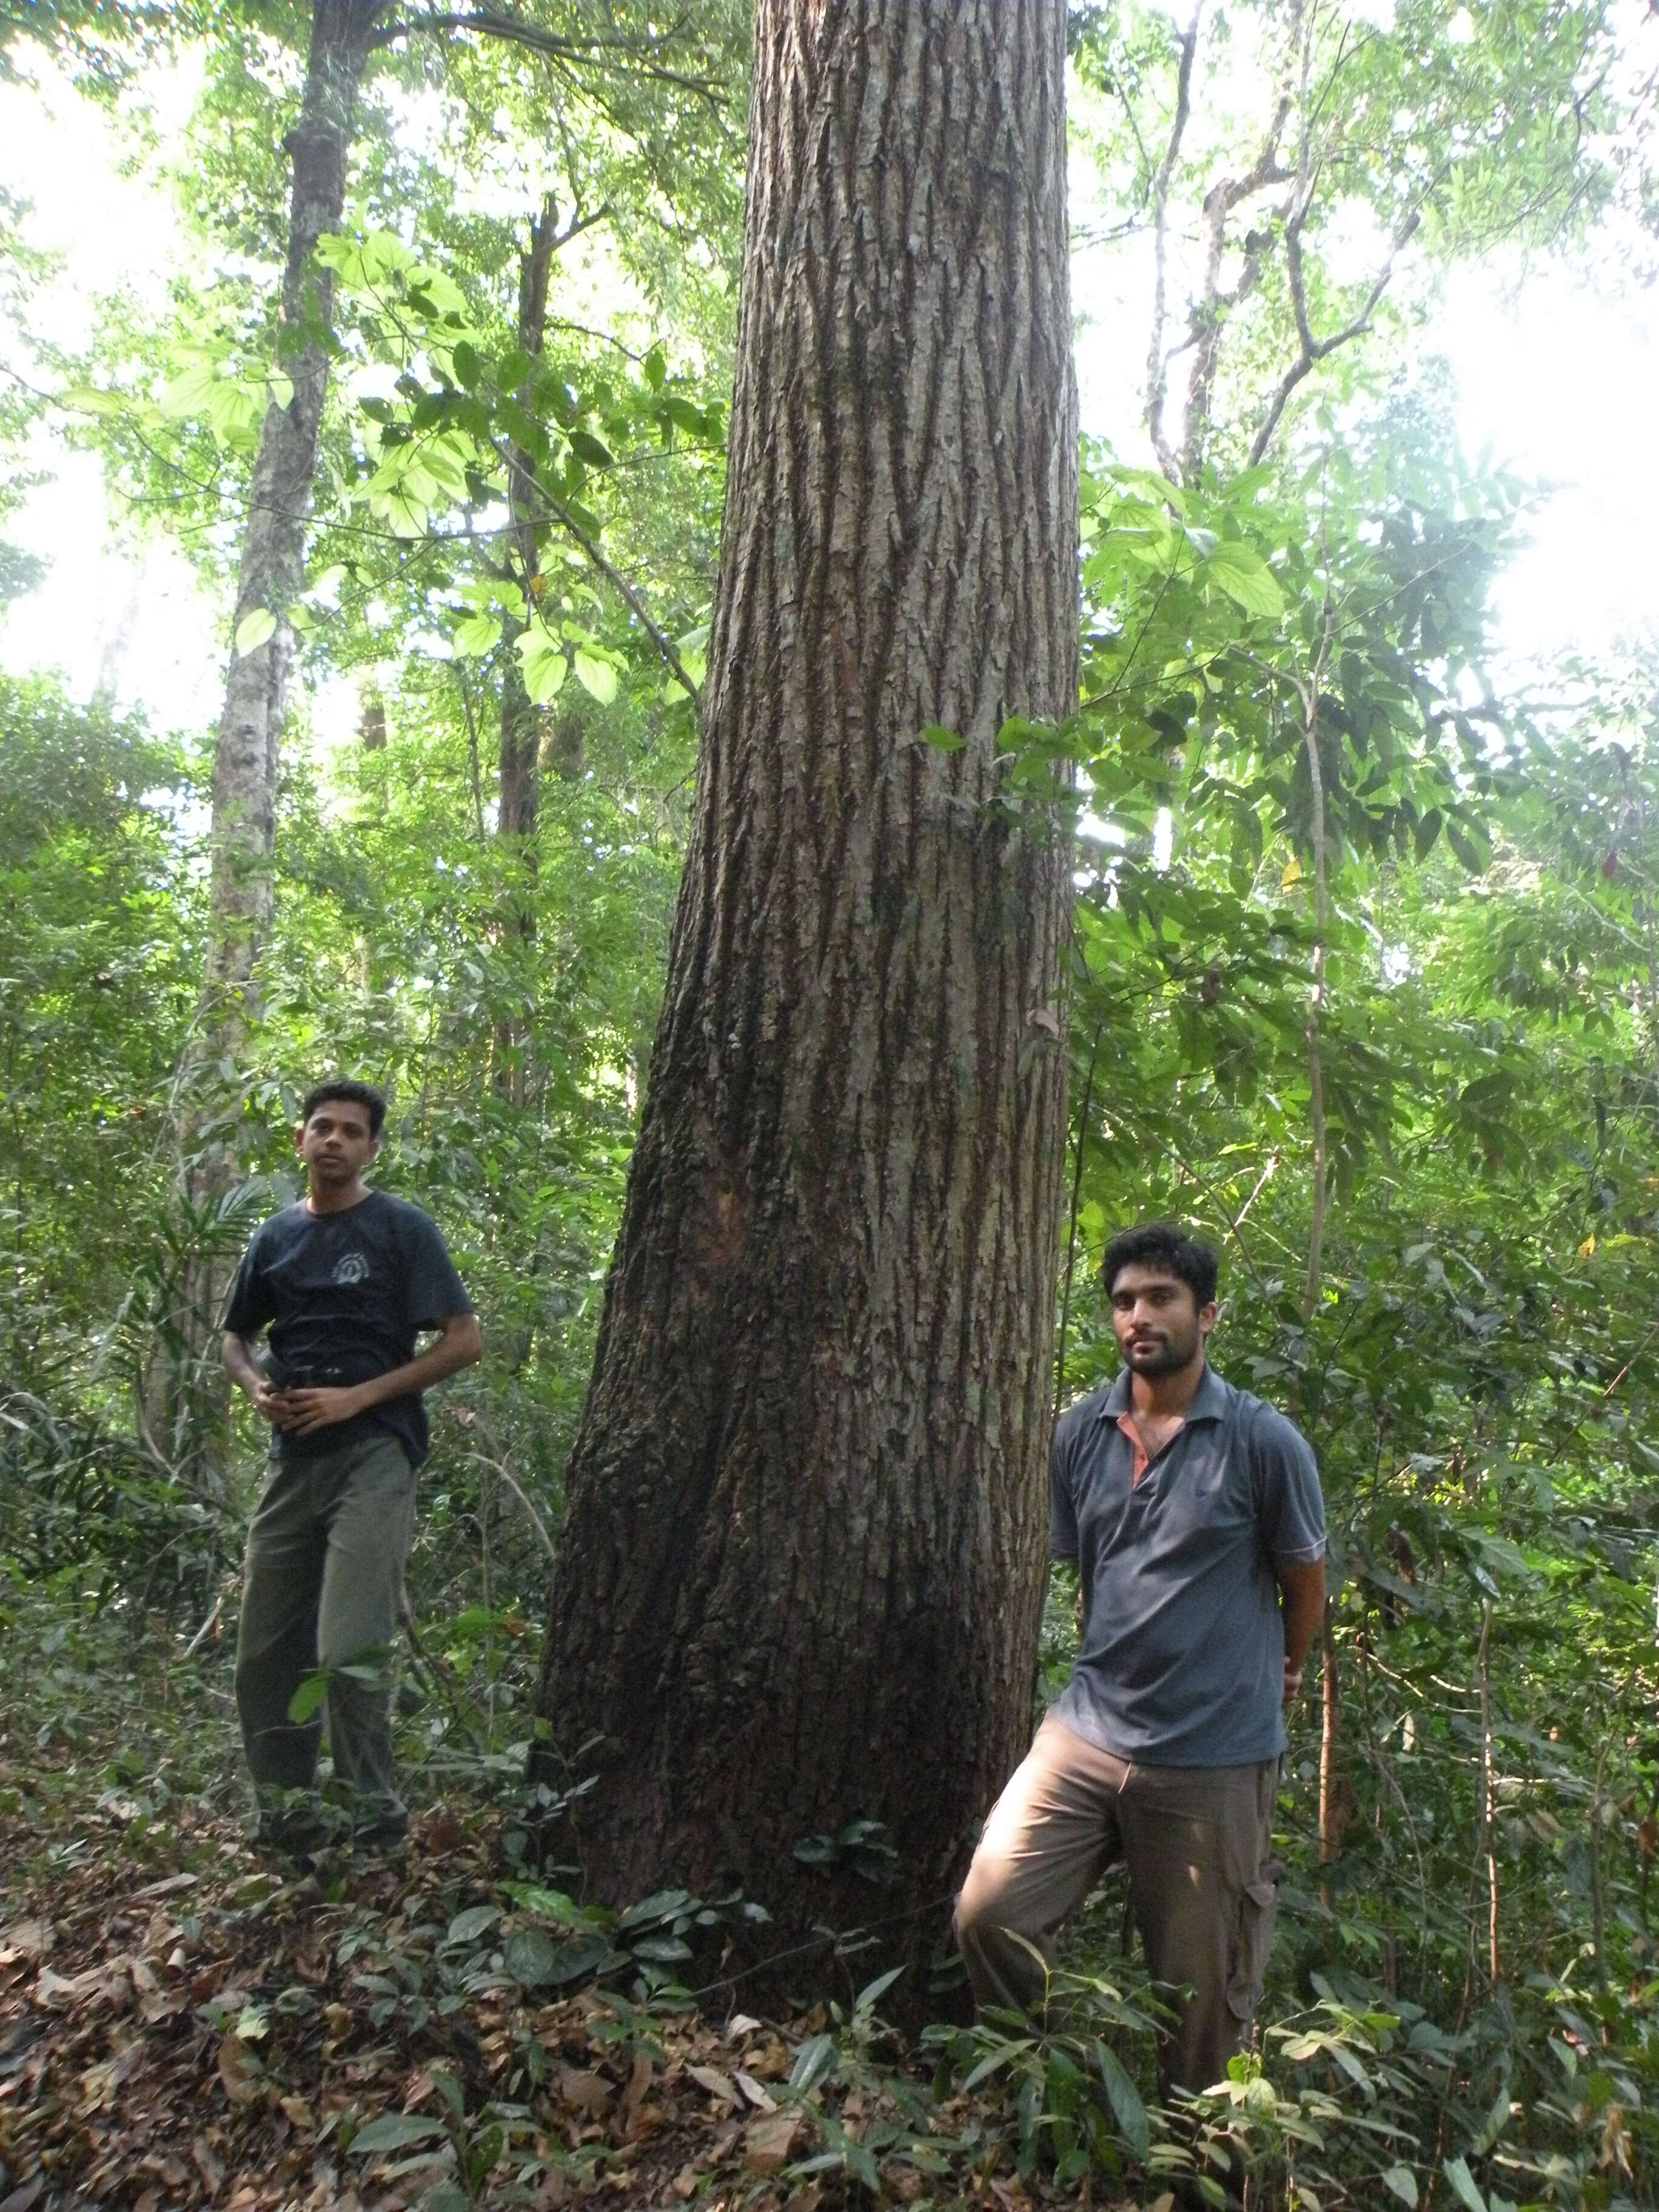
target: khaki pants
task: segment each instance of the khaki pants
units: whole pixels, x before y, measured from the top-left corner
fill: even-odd
[[[404,1449],[384,1431],[313,1459],[273,1459],[257,1503],[247,1540],[234,1686],[247,1759],[258,1801],[261,1839],[302,1846],[322,1839],[322,1822],[315,1808],[295,1809],[284,1793],[313,1789],[322,1729],[321,1713],[299,1724],[289,1719],[289,1705],[304,1677],[316,1670],[359,1664],[377,1680],[331,1674],[325,1700],[331,1753],[358,1832],[385,1837],[402,1832],[407,1812],[392,1789],[389,1652],[396,1630],[413,1519],[416,1479]]]
[[[977,2002],[1027,2011],[1044,2002],[1044,1969],[1017,1938],[1023,1937],[1052,1963],[1051,1935],[1115,1858],[1126,1861],[1132,1907],[1152,1977],[1178,2014],[1176,2030],[1160,2041],[1161,2084],[1198,2092],[1224,2078],[1227,2061],[1243,2044],[1259,1998],[1273,1927],[1278,1869],[1269,1853],[1279,1761],[1219,1768],[1161,1768],[1127,1762],[1091,1744],[1049,1716],[991,1813],[956,1908],[955,1929]]]

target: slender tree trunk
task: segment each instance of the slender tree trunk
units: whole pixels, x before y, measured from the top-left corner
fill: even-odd
[[[276,617],[270,636],[244,652],[233,651],[215,750],[209,939],[202,1008],[208,1062],[234,1054],[257,1009],[255,969],[270,923],[276,754],[294,646],[287,611],[303,587],[305,541],[327,377],[327,353],[319,336],[332,315],[333,274],[311,259],[319,237],[341,221],[360,82],[383,0],[316,0],[300,118],[285,142],[294,176],[277,345],[278,366],[294,386],[288,405],[269,407],[263,421],[249,493],[235,608],[236,626],[260,608]]]
[[[500,722],[497,827],[501,836],[526,839],[534,836],[538,813],[540,711],[527,696],[513,641],[526,629],[526,622],[510,618],[503,624],[503,684]],[[550,197],[531,227],[530,242],[520,258],[517,337],[520,349],[534,361],[543,349],[550,268],[558,240],[556,210]],[[533,459],[515,445],[508,446],[509,573],[526,595],[527,612],[540,562],[538,542],[539,507],[535,490]],[[527,913],[514,916],[522,934],[529,934]],[[520,404],[528,404],[528,387],[520,392]]]
[[[1042,1585],[1057,1224],[1064,1158],[1066,844],[1044,811],[1013,819],[998,805],[997,730],[1011,714],[1058,720],[1076,704],[1076,410],[1071,358],[1064,156],[1064,11],[1044,0],[761,1],[757,10],[738,362],[698,793],[649,1087],[586,1408],[571,1458],[539,1699],[559,1751],[599,1766],[599,1785],[575,1809],[588,1883],[608,1898],[733,1876],[777,1914],[776,1939],[909,1911],[911,1940],[961,1873],[971,1831],[1029,1738]],[[793,1846],[861,1816],[885,1823],[901,1879],[887,1890],[793,1859]],[[915,742],[935,723],[966,739],[954,753]]]
[[[222,1070],[236,1066],[258,1012],[258,964],[272,920],[274,826],[278,746],[294,644],[287,611],[303,587],[305,542],[329,362],[321,335],[332,316],[332,274],[312,261],[318,238],[340,222],[359,88],[384,0],[316,0],[300,116],[285,142],[293,168],[289,232],[278,325],[276,368],[293,385],[287,405],[270,404],[263,419],[248,495],[234,614],[235,633],[259,609],[276,618],[264,641],[232,652],[214,757],[209,923],[204,977],[193,1043],[180,1077],[179,1122],[184,1188],[199,1208],[236,1180],[240,1104]],[[161,1361],[149,1395],[151,1421],[165,1421],[168,1456],[182,1457],[218,1376],[210,1355],[223,1259],[199,1249],[186,1265],[178,1310],[165,1327]]]
[[[525,616],[503,618],[497,791],[497,833],[507,846],[508,890],[502,925],[508,942],[526,949],[534,936],[543,711],[529,696],[514,642],[526,630],[540,573],[539,535],[544,514],[536,493],[533,458],[514,443],[507,448],[508,531],[507,574],[524,594]],[[530,240],[520,258],[517,344],[533,362],[542,349],[551,261],[558,242],[556,207],[550,196],[531,227]],[[529,1090],[530,1021],[522,1011],[495,1024],[494,1080],[498,1094],[522,1105]],[[521,405],[530,404],[528,377],[518,393]]]

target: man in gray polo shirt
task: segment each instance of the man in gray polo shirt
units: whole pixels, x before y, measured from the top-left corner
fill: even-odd
[[[1025,2010],[1043,2002],[1050,1936],[1115,1858],[1126,1861],[1132,1906],[1153,1978],[1169,1992],[1177,2022],[1159,2051],[1163,2087],[1199,2091],[1218,2081],[1249,2033],[1271,1942],[1277,1890],[1270,1832],[1287,1705],[1323,1615],[1325,1529],[1320,1486],[1311,1449],[1289,1421],[1260,1400],[1228,1385],[1206,1364],[1205,1342],[1216,1318],[1217,1255],[1170,1226],[1155,1224],[1121,1232],[1109,1246],[1103,1267],[1123,1372],[1061,1416],[1051,1454],[1051,1554],[1079,1563],[1083,1620],[1074,1673],[990,1814],[957,1907],[956,1930],[978,2003]]]

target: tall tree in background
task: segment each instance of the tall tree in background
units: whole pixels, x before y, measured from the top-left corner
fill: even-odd
[[[953,7],[763,0],[757,10],[738,362],[698,793],[653,1067],[586,1407],[571,1460],[539,1702],[565,1752],[599,1741],[600,1786],[581,1802],[580,1853],[595,1888],[626,1899],[662,1877],[735,1876],[793,1927],[868,1916],[870,1891],[793,1858],[796,1842],[864,1816],[886,1824],[902,1861],[894,1906],[936,1899],[1029,1729],[1041,1584],[1056,1205],[1063,1146],[1066,849],[1045,810],[1031,830],[1000,805],[998,733],[1008,717],[1063,718],[1077,701],[1076,444],[1065,199],[1064,12],[1039,0],[967,0]]]
[[[212,1072],[235,1060],[256,1012],[256,963],[271,927],[277,747],[295,644],[287,611],[303,589],[306,536],[328,376],[327,332],[332,308],[333,274],[313,258],[318,239],[341,221],[359,91],[384,0],[317,0],[299,117],[287,140],[293,180],[271,398],[263,417],[247,495],[235,600],[234,639],[213,757],[209,912],[201,997],[191,1045],[179,1073],[179,1128],[187,1194],[197,1206],[209,1206],[239,1179],[224,1109],[225,1086]],[[180,1301],[162,1332],[146,1395],[149,1438],[173,1464],[214,1443],[216,1365],[207,1364],[222,1261],[213,1237],[198,1237],[183,1273]]]
[[[340,222],[359,88],[382,8],[379,0],[319,0],[314,10],[301,114],[287,142],[295,173],[279,325],[277,367],[291,395],[265,410],[250,485],[235,605],[236,631],[215,750],[212,792],[214,817],[210,928],[202,1016],[204,1059],[232,1051],[246,1022],[255,959],[270,921],[276,752],[294,645],[285,611],[302,589],[306,532],[327,378],[326,332],[332,304],[332,272],[313,259],[317,240]]]

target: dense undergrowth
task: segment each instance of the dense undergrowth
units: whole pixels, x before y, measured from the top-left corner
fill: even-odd
[[[799,2000],[775,2019],[744,2011],[744,1970],[766,1952],[763,1900],[665,1894],[614,1917],[559,1886],[556,1802],[525,1787],[543,1552],[527,1510],[498,1486],[493,1503],[442,1474],[468,1431],[448,1416],[413,1575],[413,1622],[398,1702],[399,1750],[416,1820],[406,1861],[328,1861],[304,1881],[249,1852],[231,1692],[237,1516],[141,1482],[127,1512],[83,1510],[78,1548],[46,1481],[8,1486],[8,1572],[0,1601],[0,2154],[10,2204],[556,2204],[591,2195],[620,2203],[797,2208],[888,2199],[930,2205],[1154,2202],[1222,2171],[1205,2153],[1228,2136],[1247,2150],[1252,2205],[1632,2205],[1650,2202],[1657,1977],[1646,1921],[1652,1814],[1609,1786],[1625,1715],[1592,1717],[1607,1748],[1589,1775],[1556,1752],[1560,1723],[1495,1727],[1494,1820],[1438,1836],[1449,1767],[1480,1772],[1478,1697],[1445,1679],[1384,1759],[1376,1738],[1389,1698],[1437,1677],[1434,1616],[1362,1603],[1346,1638],[1359,1740],[1343,1753],[1346,1808],[1335,1859],[1320,1865],[1318,1692],[1296,1712],[1278,1823],[1285,1873],[1279,1942],[1254,2049],[1208,2100],[1173,2114],[1153,2100],[1152,2000],[1127,1942],[1121,1878],[1110,1875],[1068,1931],[1052,2033],[1004,2020],[967,2029],[943,1959],[933,1994],[950,2019],[908,2042],[882,2022],[883,1979],[865,1984],[862,1930],[833,1930],[799,1965]],[[1057,1579],[1045,1622],[1044,1671],[1052,1682],[1069,1662],[1070,1593]],[[214,1570],[160,1581],[144,1544]],[[1492,1867],[1501,1905],[1498,1976],[1487,1954]],[[38,1522],[38,1571],[23,1566],[29,1517]],[[120,1491],[118,1454],[97,1479]]]

